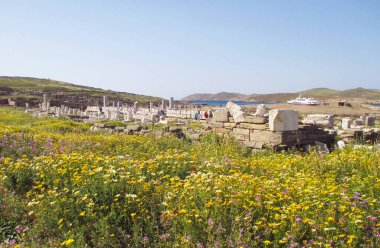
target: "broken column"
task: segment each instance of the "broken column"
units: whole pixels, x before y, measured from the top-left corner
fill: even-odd
[[[43,94],[43,100],[42,107],[41,105],[42,110],[46,110],[46,109],[47,105],[46,107],[47,103],[47,95],[45,94]]]
[[[103,99],[103,107],[107,107],[108,105],[108,96],[104,96]]]
[[[135,114],[136,113],[138,109],[138,102],[134,102],[133,110]]]
[[[267,109],[265,104],[259,104],[254,115],[255,116],[259,117],[263,117],[266,113]]]
[[[161,110],[164,110],[165,108],[165,101],[166,100],[162,99],[161,108]]]
[[[343,118],[342,121],[342,129],[349,129],[351,126],[351,119],[349,118]]]
[[[173,109],[173,105],[174,99],[173,97],[170,97],[169,102],[169,109]]]
[[[226,107],[229,112],[232,116],[234,120],[235,124],[236,123],[244,122],[245,120],[245,114],[242,110],[240,106],[235,103],[231,102],[228,102],[226,105]]]

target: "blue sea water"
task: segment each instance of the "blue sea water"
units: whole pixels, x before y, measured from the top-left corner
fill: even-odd
[[[208,105],[215,106],[225,106],[228,101],[224,101],[210,100],[193,100],[189,103],[196,104]],[[235,103],[239,105],[250,105],[267,104],[273,104],[270,102],[252,102],[236,101],[232,101]]]

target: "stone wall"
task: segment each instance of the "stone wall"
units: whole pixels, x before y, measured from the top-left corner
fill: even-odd
[[[219,109],[214,111],[214,116],[211,123],[212,127],[217,133],[222,135],[231,134],[247,146],[257,149],[270,148],[302,147],[319,143],[324,143],[331,147],[335,144],[336,132],[332,130],[326,130],[321,126],[314,124],[308,124],[298,125],[298,112],[291,110],[271,110],[268,117],[260,117],[252,115],[248,115],[244,114],[244,118],[242,118],[243,113],[239,113],[239,120],[236,122],[227,108],[225,109]]]

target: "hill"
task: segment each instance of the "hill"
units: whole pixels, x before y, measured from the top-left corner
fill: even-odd
[[[185,100],[183,101],[199,100],[237,100],[245,97],[247,95],[237,93],[219,92],[221,93],[211,94],[201,94],[203,93],[197,94],[193,94],[186,97],[181,100]]]
[[[156,101],[160,101],[160,98],[156,97],[140,95],[131,93],[121,92],[73,84],[49,79],[45,79],[26,77],[14,77],[0,76],[0,99],[6,99],[10,98],[13,100],[24,102],[38,102],[42,100],[43,94],[47,94],[63,100],[64,101],[70,99],[73,101],[88,99],[87,100],[92,103],[101,101],[103,96],[108,96],[111,101],[135,102],[136,101],[141,102]]]
[[[283,93],[261,94],[247,94],[231,93],[223,92],[215,94],[193,94],[182,99],[187,101],[192,100],[228,100],[251,101],[278,102],[289,100],[301,95],[305,97],[313,97],[322,100],[359,100],[364,101],[371,100],[380,100],[380,90],[374,89],[370,89],[358,88],[345,90],[341,91],[327,88],[315,88],[307,90],[291,93]]]

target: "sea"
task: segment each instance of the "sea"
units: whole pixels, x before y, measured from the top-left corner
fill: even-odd
[[[192,101],[187,101],[193,104],[209,105],[212,106],[225,106],[229,101],[208,100],[207,100],[190,100]],[[231,101],[239,105],[250,105],[267,104],[273,104],[273,102],[253,102],[235,101]]]

